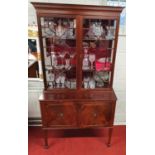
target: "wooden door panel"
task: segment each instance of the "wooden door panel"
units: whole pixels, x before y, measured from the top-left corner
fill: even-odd
[[[64,126],[76,126],[77,122],[76,117],[77,119],[76,113],[76,109],[73,103],[63,103],[59,104],[47,104],[46,103],[44,112],[45,114],[44,118],[45,120],[45,126],[49,127],[51,126],[55,126],[59,127]]]
[[[98,126],[106,126],[110,125],[110,124],[112,117],[112,105],[111,103],[107,103],[99,102],[100,103],[90,102],[92,103],[82,104],[79,115],[79,123],[81,127]]]

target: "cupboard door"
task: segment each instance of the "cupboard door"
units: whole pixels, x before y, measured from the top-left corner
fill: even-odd
[[[49,127],[61,127],[61,126],[63,127],[76,126],[77,122],[76,109],[73,103],[69,102],[65,103],[45,103],[42,107],[44,108],[42,112],[43,118],[44,126]]]
[[[87,89],[96,89],[96,88],[100,89],[110,87],[112,84],[113,69],[115,54],[113,54],[117,51],[115,51],[116,31],[116,23],[117,23],[115,19],[96,19],[96,17],[92,18],[86,17],[85,16],[83,20],[82,37],[82,54],[81,52],[82,58],[82,88]]]
[[[65,15],[54,16],[40,17],[40,25],[41,29],[40,31],[41,35],[42,49],[43,64],[44,78],[45,85],[47,89],[76,89],[77,85],[77,77],[76,73],[77,67],[77,59],[76,30],[77,32],[76,25],[76,17],[72,16],[63,16]]]
[[[82,104],[79,115],[79,123],[81,127],[100,126],[107,126],[111,125],[113,116],[112,107],[112,103],[108,102],[89,102],[87,103],[82,103]]]

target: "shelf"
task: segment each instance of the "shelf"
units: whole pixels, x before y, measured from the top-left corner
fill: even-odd
[[[69,68],[65,68],[64,66],[62,69],[61,66],[57,66],[61,68],[56,68],[55,68],[50,65],[48,66],[49,65],[45,65],[46,72],[47,71],[67,71],[72,70],[70,69],[77,67],[75,65],[71,65]]]
[[[83,39],[83,41],[99,41],[97,40],[102,41],[111,41],[116,39],[114,38],[108,39],[104,38],[106,39]]]
[[[51,48],[51,46],[45,46],[42,48]],[[75,48],[76,50],[76,47],[72,46],[68,47],[69,48]]]
[[[48,28],[52,31],[55,32],[55,30],[51,30],[49,27],[48,25],[48,27],[41,25],[41,28],[45,29],[43,28]],[[65,29],[76,29],[76,27],[68,27]]]
[[[96,69],[90,70],[91,69],[87,70],[81,70],[84,72],[111,72],[111,69],[107,70],[103,70],[97,71]]]
[[[58,40],[76,40],[76,38],[55,38]],[[50,36],[52,37],[48,36],[42,36],[42,38],[49,39],[56,37],[54,36]]]

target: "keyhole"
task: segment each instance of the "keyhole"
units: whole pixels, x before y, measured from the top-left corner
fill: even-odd
[[[97,115],[95,111],[93,115],[94,115],[95,118]]]
[[[63,117],[65,115],[62,113],[60,113],[60,116]]]

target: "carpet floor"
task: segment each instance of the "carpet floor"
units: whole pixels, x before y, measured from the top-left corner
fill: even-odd
[[[93,129],[73,130],[58,130],[60,131],[55,130],[49,131],[48,137],[49,135],[48,143],[49,141],[49,148],[44,150],[43,145],[43,133],[41,129],[41,127],[29,127],[28,132],[28,151],[29,155],[126,155],[126,126],[114,126],[111,144],[111,147],[107,147],[106,143],[108,139],[107,135],[108,135],[107,129]]]

